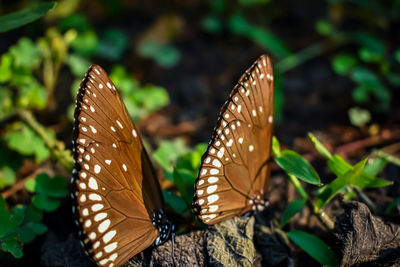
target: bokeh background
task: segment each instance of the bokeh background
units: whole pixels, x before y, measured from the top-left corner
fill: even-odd
[[[368,155],[370,145],[380,146],[400,139],[399,127],[400,117],[400,1],[348,0],[299,1],[281,0],[148,1],[106,0],[85,1],[61,0],[56,3],[36,0],[2,0],[0,4],[0,89],[0,189],[2,196],[0,203],[0,242],[2,249],[0,259],[15,265],[39,263],[43,252],[41,246],[51,233],[57,233],[60,240],[65,240],[74,229],[71,223],[64,223],[59,219],[68,216],[70,202],[65,197],[67,193],[66,179],[69,175],[72,158],[69,152],[71,146],[74,100],[80,82],[90,64],[99,64],[106,70],[121,93],[132,117],[145,140],[162,180],[162,188],[174,188],[173,171],[175,164],[189,165],[182,176],[192,182],[195,177],[200,158],[208,142],[222,105],[240,76],[261,54],[269,54],[274,67],[275,95],[275,134],[283,145],[303,154],[312,153],[312,144],[307,138],[307,132],[311,131],[319,135],[329,149],[343,148],[346,157],[360,159]],[[169,204],[173,203],[181,214],[188,217],[190,212],[184,204],[192,198],[179,193],[163,192]],[[287,202],[287,194],[273,198],[282,209]],[[357,141],[375,137],[375,143],[359,146]],[[181,223],[181,233],[193,227],[189,224]],[[398,175],[398,168],[390,172]],[[15,261],[11,255],[22,258]],[[349,143],[356,145],[342,148]],[[394,201],[396,194],[388,201]]]

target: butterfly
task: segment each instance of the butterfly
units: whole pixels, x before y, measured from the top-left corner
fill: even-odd
[[[81,244],[85,250],[99,266],[119,266],[135,255],[153,244],[158,245],[166,241],[174,230],[172,223],[168,220],[163,208],[164,203],[159,183],[153,167],[139,135],[130,117],[119,93],[105,71],[99,65],[92,65],[81,83],[77,96],[74,116],[73,145],[74,166],[73,175],[71,181],[72,187],[73,211],[76,218],[75,222],[80,228]]]
[[[271,145],[273,130],[273,75],[271,62],[268,56],[262,55],[242,76],[231,92],[229,98],[222,107],[219,117],[210,142],[206,151],[202,157],[200,169],[195,184],[195,194],[192,205],[195,214],[206,224],[212,224],[238,216],[253,210],[262,210],[265,206],[265,200],[269,185],[270,173]]]

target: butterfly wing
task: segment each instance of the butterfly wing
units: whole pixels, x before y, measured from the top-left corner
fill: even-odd
[[[211,141],[204,155],[195,186],[195,195],[193,203],[194,211],[205,224],[213,224],[236,216],[257,208],[257,204],[262,204],[269,186],[269,178],[270,168],[269,163],[271,156],[271,144],[273,129],[273,85],[272,66],[269,58],[263,55],[246,71],[232,91],[228,100],[223,106]]]
[[[71,195],[75,203],[73,208],[76,216],[76,222],[81,228],[82,244],[98,265],[103,266],[121,265],[130,258],[148,247],[155,241],[159,243],[161,238],[166,236],[166,219],[162,211],[163,203],[160,187],[151,163],[136,129],[116,88],[104,70],[99,66],[93,65],[89,69],[78,91],[74,116],[75,122],[73,137],[73,147],[75,166],[72,180],[73,190]]]

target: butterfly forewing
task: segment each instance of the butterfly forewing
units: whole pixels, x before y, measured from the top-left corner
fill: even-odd
[[[117,266],[123,264],[131,257],[148,247],[155,241],[159,243],[161,239],[167,239],[168,225],[162,210],[163,202],[159,185],[150,161],[143,147],[141,140],[117,90],[103,69],[96,65],[92,65],[78,90],[76,107],[74,116],[75,120],[73,139],[73,147],[75,163],[74,174],[72,179],[74,206],[76,222],[81,228],[82,243],[86,250],[100,266]]]
[[[271,63],[267,56],[261,56],[245,73],[231,92],[229,100],[223,105],[211,142],[202,158],[202,162],[195,186],[194,211],[204,223],[211,224],[239,215],[256,208],[263,203],[269,184],[269,162],[271,155],[271,142],[273,127],[273,80]]]

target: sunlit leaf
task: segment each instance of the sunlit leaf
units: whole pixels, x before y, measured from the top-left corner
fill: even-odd
[[[320,179],[317,173],[314,169],[309,162],[296,152],[291,150],[285,150],[281,152],[279,157],[275,156],[275,160],[279,166],[287,172],[308,183],[316,185],[320,185]]]
[[[332,155],[326,147],[317,139],[315,135],[309,132],[308,135],[311,141],[313,142],[314,146],[319,153],[324,157],[327,159],[329,159],[333,156]]]

